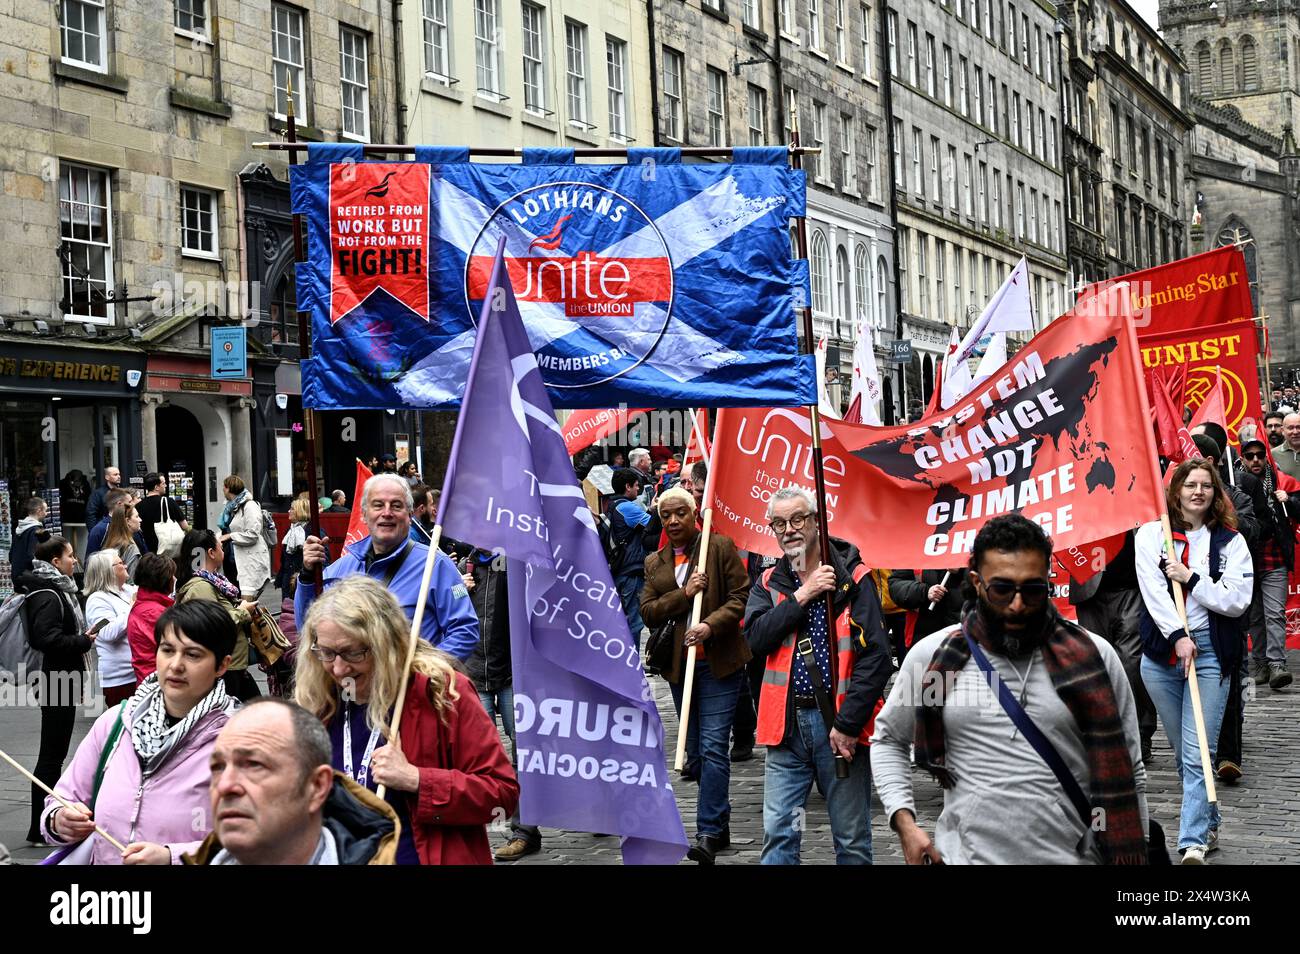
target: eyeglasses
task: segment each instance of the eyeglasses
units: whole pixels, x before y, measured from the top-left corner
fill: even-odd
[[[325,665],[331,665],[336,658],[341,656],[345,662],[353,664],[359,663],[366,659],[371,652],[370,647],[342,652],[336,651],[313,644],[310,648],[310,652]]]
[[[796,531],[802,530],[807,522],[813,515],[807,511],[803,513],[791,515],[788,521],[780,518],[775,518],[768,523],[769,527],[777,534],[781,534],[785,532],[787,527]]]
[[[1018,593],[1027,607],[1034,607],[1044,604],[1050,592],[1050,583],[1045,580],[1033,580],[1018,584],[1003,580],[988,581],[977,574],[978,579],[984,584],[990,603],[1001,606],[1010,605]]]
[[[1255,452],[1251,453],[1246,453],[1242,455],[1244,460],[1262,460],[1266,459],[1267,454],[1260,452]]]
[[[368,510],[379,513],[385,510],[389,510],[395,513],[405,512],[407,508],[405,502],[400,500],[389,502],[377,500],[373,500],[368,503]]]

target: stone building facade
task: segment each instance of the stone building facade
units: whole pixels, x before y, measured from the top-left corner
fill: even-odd
[[[292,481],[281,466],[301,445],[295,396],[282,411],[275,396],[296,388],[297,331],[293,326],[285,155],[252,147],[281,135],[291,85],[303,139],[373,138],[395,135],[393,26],[386,5],[349,0],[305,0],[295,5],[264,0],[56,0],[13,0],[0,12],[0,218],[0,250],[8,269],[0,294],[0,357],[13,357],[20,368],[83,367],[120,377],[123,392],[62,390],[56,377],[34,375],[25,388],[0,374],[0,463],[10,478],[32,472],[38,458],[50,484],[74,468],[93,476],[108,464],[119,466],[128,478],[142,469],[182,469],[194,475],[196,522],[214,526],[222,505],[220,482],[229,473],[240,474],[261,499],[283,501]],[[213,326],[240,324],[248,327],[249,373],[241,380],[214,381],[209,372],[209,338]],[[25,421],[55,418],[59,439],[33,445]],[[250,206],[269,204],[248,191],[252,183],[281,198],[277,212],[250,215]]]
[[[853,349],[859,333],[871,335],[878,365],[884,373],[888,341],[894,338],[893,237],[888,202],[888,178],[876,4],[843,0],[657,0],[651,7],[657,146],[778,145],[790,142],[797,125],[802,144],[820,147],[821,155],[803,160],[808,180],[806,235],[810,268],[814,335],[828,340],[828,392],[833,403],[848,404]],[[882,413],[889,419],[902,407],[891,379],[884,394]]]
[[[1297,128],[1297,91],[1300,87],[1300,19],[1294,3],[1284,0],[1191,0],[1187,2],[1166,2],[1160,3],[1160,27],[1165,38],[1180,51],[1189,69],[1191,89],[1202,99],[1215,106],[1236,108],[1244,121],[1281,137],[1285,131]]]
[[[1077,291],[1083,285],[1106,277],[1108,273],[1102,209],[1103,157],[1095,54],[1104,43],[1094,18],[1095,6],[1088,0],[1072,0],[1061,7],[1063,28],[1060,49],[1063,76],[1062,107],[1063,143],[1067,185],[1065,206],[1069,289],[1067,304],[1072,304]]]
[[[925,400],[933,387],[935,366],[946,348],[950,327],[966,328],[1023,253],[1029,262],[1038,327],[1064,311],[1066,280],[1065,194],[1060,102],[1061,81],[1054,6],[1029,0],[950,0],[886,7],[887,63],[893,78],[893,171],[898,203],[897,238],[904,331],[921,352],[910,371],[909,396]]]
[[[1188,136],[1195,121],[1188,110],[1184,63],[1178,52],[1123,0],[1107,0],[1094,9],[1094,54],[1098,87],[1096,95],[1104,153],[1102,195],[1109,275],[1115,276],[1186,256],[1186,236],[1193,212],[1187,189],[1186,153]]]
[[[1300,154],[1295,137],[1300,79],[1300,15],[1293,4],[1276,0],[1164,3],[1160,4],[1161,30],[1188,62],[1196,127],[1193,131],[1189,170],[1202,223],[1196,242],[1209,248],[1240,237],[1254,240],[1244,248],[1257,314],[1268,315],[1273,380],[1295,380],[1300,369],[1300,203]]]
[[[1243,250],[1256,315],[1267,315],[1275,380],[1293,380],[1300,367],[1300,244],[1296,239],[1300,231],[1300,158],[1293,147],[1284,153],[1284,141],[1244,121],[1233,106],[1219,107],[1193,97],[1192,105],[1197,124],[1193,131],[1190,164],[1201,222],[1193,233],[1193,252],[1244,240]]]
[[[473,3],[450,0],[409,0],[401,5],[400,38],[403,94],[399,118],[406,142],[490,146],[557,146],[580,148],[649,145],[652,139],[648,21],[644,2],[608,3],[595,0],[477,0]]]

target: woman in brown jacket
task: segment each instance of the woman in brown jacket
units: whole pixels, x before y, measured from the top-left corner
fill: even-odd
[[[651,629],[674,621],[674,650],[672,667],[666,675],[680,717],[685,655],[690,645],[698,647],[687,746],[701,754],[696,843],[687,856],[702,864],[712,864],[717,851],[729,846],[729,738],[745,664],[752,657],[740,630],[748,589],[748,575],[732,540],[719,534],[711,534],[705,573],[696,572],[701,535],[696,522],[696,505],[692,494],[675,487],[659,496],[658,511],[669,543],[645,559],[645,584],[641,596],[641,615]],[[688,629],[695,594],[703,592],[701,622]]]

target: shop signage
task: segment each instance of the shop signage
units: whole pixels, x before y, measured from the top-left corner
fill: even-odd
[[[217,381],[197,379],[180,379],[178,388],[182,391],[190,391],[212,393],[220,393],[222,389],[221,384]]]
[[[211,377],[216,379],[244,378],[247,372],[247,352],[246,329],[241,326],[236,327],[215,327],[211,329]]]

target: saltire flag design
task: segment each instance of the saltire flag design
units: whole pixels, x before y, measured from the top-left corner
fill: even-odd
[[[587,506],[580,490],[507,277],[504,253],[500,250],[490,275],[442,498],[440,521],[447,535],[506,555],[522,821],[586,832],[622,833],[625,863],[676,863],[686,854],[686,837],[666,769],[663,728]],[[477,445],[483,435],[491,435],[491,453]]]
[[[419,147],[414,164],[362,162],[359,144],[312,144],[307,162],[291,169],[294,211],[307,216],[309,260],[298,268],[298,304],[313,315],[313,354],[303,367],[303,404],[315,408],[455,408],[460,401],[474,339],[474,323],[487,290],[494,249],[504,237],[508,275],[550,396],[556,407],[810,405],[816,398],[812,356],[798,354],[795,305],[808,299],[808,263],[791,258],[789,221],[805,213],[805,173],[790,169],[785,148],[735,149],[731,164],[682,164],[679,149],[631,149],[625,165],[574,164],[573,149],[525,149],[523,164],[472,163],[465,148]],[[416,287],[427,294],[422,309]]]

